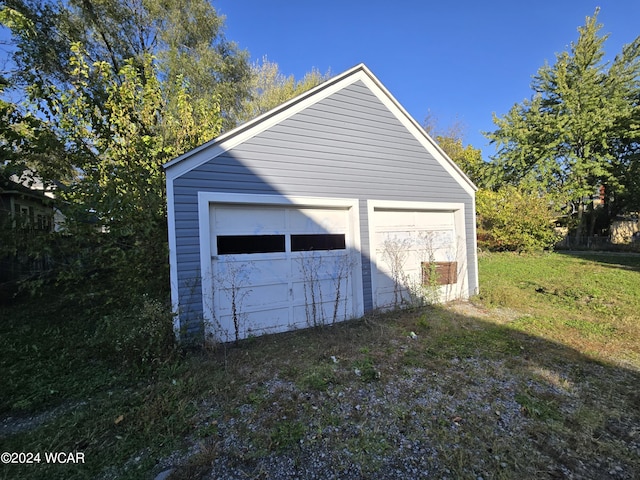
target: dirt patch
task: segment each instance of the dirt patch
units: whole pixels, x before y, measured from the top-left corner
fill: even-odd
[[[510,308],[504,308],[502,307],[489,309],[475,304],[471,302],[454,302],[445,306],[452,311],[461,315],[482,319],[491,319],[496,322],[501,324],[508,323],[524,316],[522,313]]]

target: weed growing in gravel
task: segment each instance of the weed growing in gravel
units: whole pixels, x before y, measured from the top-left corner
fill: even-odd
[[[314,367],[305,374],[301,376],[300,386],[305,390],[312,390],[323,391],[327,389],[330,384],[336,383],[337,379],[334,366],[326,364],[321,364]]]
[[[305,426],[301,421],[291,420],[286,420],[277,424],[270,432],[270,439],[272,443],[271,448],[281,453],[289,450],[299,445],[306,432]]]
[[[379,380],[381,375],[380,371],[376,367],[374,360],[370,357],[365,357],[364,359],[354,362],[354,373],[359,377],[365,382],[369,382]]]
[[[522,413],[540,420],[558,420],[561,418],[561,414],[558,409],[556,400],[547,396],[547,398],[529,390],[516,394],[514,398],[520,404]]]

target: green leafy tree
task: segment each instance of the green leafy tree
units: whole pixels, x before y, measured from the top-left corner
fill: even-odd
[[[38,171],[44,179],[68,179],[73,173],[62,142],[57,138],[56,133],[45,119],[40,118],[36,111],[12,99],[0,99],[0,172],[6,179],[13,175],[22,176],[25,171]],[[31,20],[17,11],[6,7],[0,8],[0,24],[5,25],[20,36],[28,37],[34,35],[36,26]],[[11,68],[11,63],[5,58],[4,69],[0,75],[0,97],[14,88],[17,78]],[[10,49],[12,45],[6,45]]]
[[[23,87],[45,78],[54,83],[64,82],[67,77],[68,64],[71,43],[79,39],[82,33],[73,29],[68,18],[68,10],[51,1],[27,0],[4,0],[0,6],[0,23],[11,32],[11,36],[6,49],[10,58],[3,59],[5,67],[10,59],[11,67],[9,71],[4,71],[3,75],[9,79],[12,85]]]
[[[463,126],[457,121],[443,130],[438,129],[436,120],[432,115],[428,115],[424,123],[424,128],[447,154],[479,188],[476,194],[476,207],[479,248],[495,251],[510,251],[525,252],[552,248],[557,240],[554,227],[554,221],[557,215],[553,207],[553,201],[551,197],[540,192],[537,188],[527,189],[525,185],[514,186],[510,185],[497,186],[491,182],[495,181],[494,165],[483,161],[481,151],[469,145],[463,146]]]
[[[206,0],[182,1],[108,0],[55,2],[50,0],[6,0],[0,7],[0,22],[11,31],[12,69],[3,71],[2,80],[26,99],[20,106],[4,99],[0,106],[0,147],[3,153],[2,170],[19,174],[27,168],[45,182],[58,184],[57,201],[66,214],[65,235],[71,233],[58,257],[67,277],[81,276],[90,269],[109,271],[113,285],[118,274],[124,283],[142,285],[147,277],[164,284],[166,276],[146,273],[143,267],[162,270],[166,264],[165,201],[161,164],[219,134],[233,120],[234,112],[248,91],[249,67],[244,53],[222,36],[223,20]],[[95,247],[88,257],[88,244]]]
[[[554,229],[555,212],[551,209],[548,197],[535,193],[527,192],[521,188],[509,185],[505,185],[496,191],[484,189],[477,191],[476,200],[478,236],[478,244],[480,248],[495,251],[507,251],[528,252],[552,248],[559,238]]]
[[[168,263],[165,184],[161,164],[219,135],[223,129],[233,125],[235,110],[248,91],[249,68],[244,54],[221,36],[222,20],[205,0],[188,1],[105,0],[56,2],[52,1],[8,0],[0,7],[0,22],[12,30],[13,68],[2,73],[2,79],[26,99],[17,106],[8,94],[0,105],[0,148],[4,156],[1,170],[21,172],[27,165],[38,177],[57,183],[56,200],[66,217],[63,231],[36,237],[29,232],[14,228],[10,243],[0,237],[0,255],[4,246],[11,246],[23,256],[47,259],[52,270],[22,284],[35,293],[44,282],[55,282],[57,297],[74,306],[77,314],[86,318],[98,341],[88,339],[96,348],[142,364],[171,345],[171,316],[168,312]]]
[[[158,1],[150,0],[145,2],[153,22],[157,36],[157,44],[153,50],[158,59],[161,77],[168,79],[183,78],[191,99],[200,102],[203,108],[197,118],[204,120],[207,114],[206,102],[216,100],[209,104],[212,108],[219,104],[223,119],[223,130],[228,130],[236,126],[237,112],[241,110],[245,99],[250,96],[252,75],[247,52],[239,49],[236,43],[226,40],[223,34],[224,17],[217,14],[210,2],[205,0],[192,1],[187,4],[181,0],[168,0]],[[169,108],[175,107],[169,103]]]
[[[617,134],[612,140],[613,148],[613,169],[615,181],[613,195],[615,201],[612,215],[640,211],[640,36],[635,41],[624,47],[622,53],[617,56],[611,68],[610,82],[617,93],[616,98],[617,102],[615,106],[619,112],[617,122],[614,127]]]
[[[296,81],[293,75],[287,77],[280,72],[278,64],[270,61],[265,57],[259,62],[253,63],[251,67],[252,75],[250,84],[251,88],[251,96],[244,100],[237,116],[238,123],[242,123],[252,119],[284,103],[294,97],[320,84],[329,78],[329,73],[323,75],[318,70],[314,69],[306,74],[302,79]]]
[[[569,51],[558,54],[554,65],[545,64],[538,72],[532,83],[534,97],[514,106],[503,118],[493,117],[498,129],[487,135],[499,148],[494,160],[503,182],[516,185],[520,184],[554,195],[556,203],[576,204],[576,221],[579,233],[586,233],[585,211],[592,206],[591,199],[600,185],[606,185],[609,191],[618,191],[621,187],[617,142],[629,133],[625,128],[629,123],[633,107],[629,98],[637,95],[638,65],[638,48],[631,46],[615,59],[610,68],[603,60],[603,45],[608,36],[598,35],[601,27],[597,22],[597,10],[593,17],[587,17],[585,25],[579,28],[579,37],[576,43],[572,43]]]
[[[435,140],[438,144],[447,154],[463,171],[477,186],[483,185],[485,181],[487,166],[483,160],[481,150],[475,148],[471,145],[464,146],[461,139],[457,139],[449,137],[436,136]]]
[[[191,98],[201,103],[206,101],[213,110],[219,104],[224,120],[224,129],[232,128],[237,111],[249,93],[251,75],[247,52],[239,49],[235,43],[227,41],[223,35],[224,17],[218,15],[211,3],[205,0],[194,0],[187,2],[179,0],[71,0],[64,2],[49,0],[5,0],[3,24],[11,29],[16,48],[13,57],[16,67],[12,75],[15,84],[29,86],[37,83],[63,85],[70,81],[72,44],[81,44],[89,62],[107,62],[116,73],[127,63],[134,62],[137,68],[144,68],[145,56],[152,55],[157,66],[158,79],[168,88],[180,77]],[[172,104],[170,95],[167,108],[178,108]],[[23,20],[11,20],[12,16]]]
[[[219,134],[223,125],[219,107],[209,113],[206,123],[200,121],[203,105],[191,99],[187,88],[179,78],[170,90],[163,90],[152,56],[146,56],[141,65],[139,60],[125,62],[117,73],[108,62],[89,63],[80,46],[76,44],[73,49],[76,56],[71,58],[70,88],[63,90],[51,85],[44,93],[51,99],[47,113],[55,122],[58,134],[73,155],[80,173],[77,179],[58,192],[66,206],[66,233],[73,233],[81,250],[88,242],[99,247],[91,251],[89,257],[80,257],[85,268],[77,270],[75,264],[68,266],[67,275],[85,275],[87,265],[108,284],[108,289],[123,284],[134,294],[164,291],[166,262],[166,204],[162,164],[189,149]],[[176,109],[166,109],[168,92]],[[95,92],[105,95],[96,103]]]
[[[69,180],[73,174],[64,145],[48,123],[15,103],[0,99],[0,174],[6,178],[16,175],[19,179],[25,172],[38,171],[43,177],[48,179],[57,178]]]

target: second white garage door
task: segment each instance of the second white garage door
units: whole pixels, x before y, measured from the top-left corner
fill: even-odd
[[[212,283],[212,328],[216,336],[227,341],[297,328],[327,324],[353,317],[357,313],[354,309],[354,276],[356,269],[353,245],[352,210],[344,207],[292,206],[214,203],[210,205],[210,239]]]
[[[399,202],[380,202],[370,206],[372,254],[372,284],[374,307],[385,309],[406,306],[422,300],[431,301],[443,301],[452,299],[459,295],[461,285],[465,278],[461,273],[465,266],[465,246],[462,237],[464,233],[459,225],[462,220],[462,205],[448,205],[409,203],[402,207]]]

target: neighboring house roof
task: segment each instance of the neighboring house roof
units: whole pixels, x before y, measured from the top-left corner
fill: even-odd
[[[62,230],[65,220],[65,215],[58,209],[53,190],[45,186],[41,179],[33,175],[33,171],[25,170],[22,175],[0,175],[0,210],[6,212],[14,209],[11,205],[11,199],[13,199],[14,205],[18,203],[23,206],[28,206],[21,203],[26,202],[32,206],[39,205],[41,210],[38,214],[42,213],[48,216],[52,214],[53,225],[53,230],[57,232]]]
[[[473,183],[399,103],[364,64],[360,64],[273,109],[166,163],[163,168],[174,178],[199,166],[252,137],[287,119],[304,109],[357,81],[363,81],[377,97],[434,157],[460,184],[464,189],[471,193],[478,190]]]
[[[23,195],[38,199],[46,199],[51,200],[55,198],[53,189],[46,186],[40,177],[38,177],[32,170],[26,169],[20,174],[8,174],[0,171],[0,192],[8,194],[10,193]],[[49,204],[52,202],[44,202]]]
[[[38,189],[35,189],[18,182],[11,178],[0,180],[0,195],[7,196],[12,195],[31,198],[40,201],[44,204],[48,205],[52,205],[52,198],[43,191]]]

